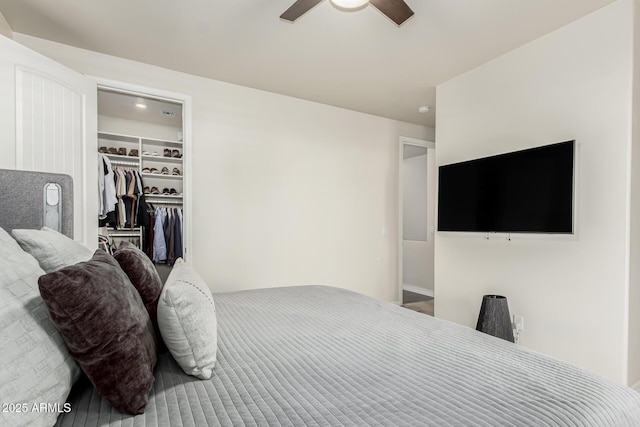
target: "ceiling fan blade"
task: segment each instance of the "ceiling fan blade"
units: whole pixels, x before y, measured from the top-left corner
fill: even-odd
[[[401,25],[414,14],[414,13],[403,0],[370,0],[369,3],[393,21],[399,26]]]
[[[303,15],[318,4],[324,0],[297,0],[294,4],[285,11],[280,17],[282,19],[288,21],[293,22]]]

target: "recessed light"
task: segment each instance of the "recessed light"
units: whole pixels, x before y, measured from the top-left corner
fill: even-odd
[[[421,106],[418,108],[418,112],[424,114],[428,113],[430,111],[430,107],[428,106]]]
[[[141,109],[145,109],[147,108],[146,104],[145,104],[141,102],[139,102],[135,103],[135,105],[136,107]]]

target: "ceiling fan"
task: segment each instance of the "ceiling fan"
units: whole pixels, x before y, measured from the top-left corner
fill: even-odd
[[[369,3],[393,21],[399,26],[403,24],[407,19],[411,17],[414,13],[403,0],[329,0],[340,9],[350,10],[362,8]],[[282,14],[280,18],[287,21],[293,22],[324,0],[298,0]]]

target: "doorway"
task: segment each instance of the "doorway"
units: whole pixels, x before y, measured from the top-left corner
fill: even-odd
[[[413,304],[423,301],[432,302],[434,295],[434,241],[435,219],[435,195],[436,187],[435,146],[433,142],[402,137],[400,141],[399,170],[399,243],[398,251],[399,257],[399,299],[402,304]]]
[[[190,96],[109,81],[98,81],[97,122],[99,152],[108,159],[113,170],[123,171],[125,176],[131,173],[140,180],[138,189],[145,210],[137,210],[129,222],[119,214],[112,217],[105,215],[100,217],[100,235],[115,248],[122,241],[128,241],[140,249],[152,259],[161,278],[164,283],[176,258],[188,259],[191,252],[191,215],[190,202],[191,198],[190,183],[191,172],[190,115]],[[154,244],[158,234],[158,217],[172,218],[177,234],[162,244]]]

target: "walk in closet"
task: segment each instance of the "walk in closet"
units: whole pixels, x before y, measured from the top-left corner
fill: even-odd
[[[183,133],[183,104],[176,102],[102,88],[98,90],[98,147],[100,205],[99,210],[100,238],[106,247],[117,248],[122,240],[127,240],[139,247],[159,266],[165,265],[170,267],[177,257],[184,257],[184,227],[185,171]]]

